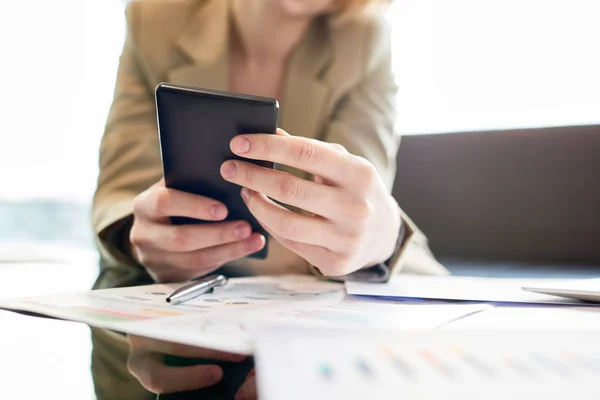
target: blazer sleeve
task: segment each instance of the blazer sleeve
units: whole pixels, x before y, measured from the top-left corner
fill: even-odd
[[[370,161],[376,168],[388,189],[391,193],[396,171],[396,158],[400,142],[400,136],[395,129],[397,87],[393,76],[390,39],[389,31],[382,21],[374,30],[370,49],[366,50],[366,63],[363,76],[358,82],[341,100],[333,118],[323,138],[324,141],[343,145],[350,153],[361,156]],[[427,238],[399,206],[399,210],[404,226],[404,237],[396,252],[388,262],[391,273],[386,274],[386,278],[400,271],[430,274],[444,274],[448,272],[435,259],[429,248]]]
[[[108,117],[100,147],[99,174],[96,191],[93,202],[92,218],[103,267],[129,266],[141,270],[129,253],[127,237],[132,220],[133,198],[159,180],[162,176],[154,96],[147,73],[141,60],[135,37],[136,18],[134,5],[130,5],[126,12],[128,30],[118,69],[113,102]]]

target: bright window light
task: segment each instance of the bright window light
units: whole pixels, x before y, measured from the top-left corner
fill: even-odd
[[[0,65],[3,81],[0,107],[2,111],[2,130],[0,134],[0,168],[1,174],[0,199],[15,201],[34,199],[53,199],[89,203],[96,185],[98,149],[106,116],[111,103],[118,60],[125,35],[124,2],[116,0],[56,0],[50,1],[36,0],[32,2],[10,1],[0,2],[0,13],[3,17],[0,32],[4,54],[11,54]]]
[[[600,0],[394,0],[388,15],[393,28],[394,64],[400,91],[398,98],[398,127],[402,133],[418,133],[592,124],[600,123]]]

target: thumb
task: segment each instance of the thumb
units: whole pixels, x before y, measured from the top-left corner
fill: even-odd
[[[257,398],[256,380],[254,368],[249,374],[245,381],[236,394],[235,400],[256,400]]]

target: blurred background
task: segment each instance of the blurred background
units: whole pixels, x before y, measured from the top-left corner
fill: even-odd
[[[97,273],[90,220],[90,206],[98,171],[98,148],[111,99],[118,60],[125,34],[124,0],[35,0],[24,2],[11,0],[0,2],[1,75],[3,79],[0,111],[0,297],[42,293],[45,289],[84,290],[90,287]],[[477,131],[484,136],[487,131],[600,124],[600,23],[600,1],[594,0],[394,0],[387,15],[393,27],[394,67],[399,87],[397,128],[405,135]],[[93,398],[89,372],[89,344],[87,328],[60,322],[39,322],[1,312],[0,376],[24,377],[1,385],[6,398],[30,398],[69,386],[69,398]],[[19,358],[22,339],[26,336],[40,358],[35,360]],[[26,386],[29,372],[46,378],[37,387]],[[59,363],[79,372],[75,375],[56,368]],[[42,337],[35,330],[41,327],[48,333]],[[32,269],[24,265],[44,265],[48,267]]]
[[[598,50],[600,3],[595,0],[450,0],[395,0],[388,12],[394,30],[394,65],[399,87],[398,106],[399,111],[398,128],[403,134],[594,124],[600,123],[600,55]],[[4,60],[0,68],[4,79],[1,99],[2,131],[0,146],[0,170],[2,174],[0,189],[0,238],[4,241],[51,241],[83,247],[90,246],[92,239],[87,216],[96,181],[98,147],[112,95],[116,70],[125,32],[123,12],[126,0],[55,0],[26,2],[2,1],[0,30]]]

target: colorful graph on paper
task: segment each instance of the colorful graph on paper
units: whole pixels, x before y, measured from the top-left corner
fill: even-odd
[[[520,398],[529,392],[534,398],[555,399],[572,398],[583,399],[600,398],[600,347],[597,342],[600,332],[459,332],[415,332],[375,333],[371,331],[330,333],[300,332],[261,332],[257,346],[257,368],[261,398],[268,399],[327,399],[331,398],[360,399],[368,398],[427,399],[453,398],[470,399]]]

